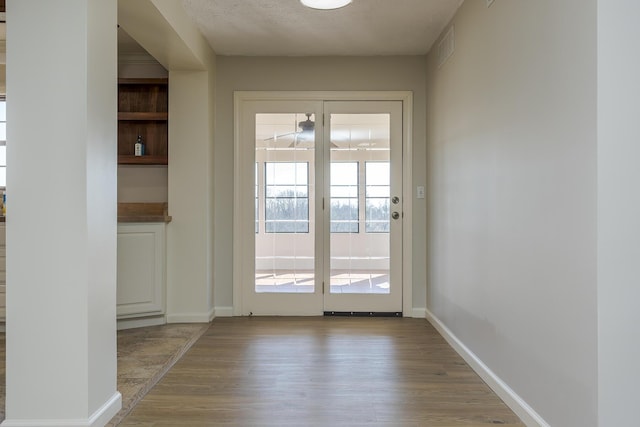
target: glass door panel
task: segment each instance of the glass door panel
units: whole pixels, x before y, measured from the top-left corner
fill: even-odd
[[[388,294],[390,290],[389,271],[389,247],[390,143],[389,114],[331,114],[330,176],[330,293],[370,294]]]
[[[313,293],[315,289],[315,136],[314,128],[315,113],[266,114],[256,114],[255,141],[255,282],[254,289],[256,293]]]

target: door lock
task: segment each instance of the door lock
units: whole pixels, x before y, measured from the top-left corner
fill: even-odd
[[[398,204],[400,200],[398,196],[393,196],[391,200],[393,204]]]
[[[399,219],[400,215],[398,212],[393,212],[391,215],[394,220],[395,220]]]

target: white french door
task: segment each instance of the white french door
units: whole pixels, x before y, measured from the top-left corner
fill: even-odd
[[[234,273],[240,281],[242,315],[319,315],[323,313],[402,313],[403,245],[402,101],[365,101],[279,100],[244,102],[237,121],[236,162],[236,230],[240,235],[234,253]]]
[[[324,103],[325,122],[323,144],[323,164],[325,173],[324,190],[325,205],[324,216],[325,229],[323,251],[324,267],[323,276],[325,285],[323,306],[325,313],[375,312],[394,313],[402,312],[402,150],[402,103],[398,101],[377,101],[373,102],[337,101]]]

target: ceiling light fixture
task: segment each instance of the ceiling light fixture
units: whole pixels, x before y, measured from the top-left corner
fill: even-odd
[[[317,9],[325,10],[338,9],[346,6],[352,2],[352,0],[300,0],[302,4],[310,8]]]

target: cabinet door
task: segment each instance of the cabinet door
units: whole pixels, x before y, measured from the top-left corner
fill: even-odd
[[[118,262],[117,277],[117,312],[118,318],[129,318],[164,314],[165,262],[165,224],[139,224],[118,224],[118,249],[117,258]]]

